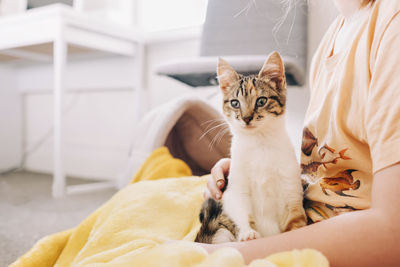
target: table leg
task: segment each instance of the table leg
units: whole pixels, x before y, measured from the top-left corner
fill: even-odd
[[[133,83],[133,96],[132,100],[135,106],[134,113],[134,121],[133,121],[131,134],[132,138],[130,144],[128,157],[125,169],[118,177],[116,184],[119,189],[121,189],[127,185],[131,178],[132,174],[132,165],[131,158],[134,151],[132,151],[136,136],[135,129],[136,126],[148,109],[150,104],[149,100],[149,92],[147,88],[146,79],[146,48],[144,42],[141,40],[137,43],[135,51],[131,58],[135,67],[135,73]]]
[[[64,39],[61,26],[61,28],[58,35],[54,42],[53,54],[53,71],[54,81],[53,110],[54,137],[53,164],[54,168],[53,173],[53,178],[52,193],[53,197],[61,197],[65,194],[66,178],[63,163],[63,103],[64,85],[65,69],[67,57],[67,45]]]

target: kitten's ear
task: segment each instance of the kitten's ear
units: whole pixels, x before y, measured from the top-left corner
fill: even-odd
[[[233,83],[239,80],[239,76],[235,70],[223,59],[219,57],[218,63],[217,72],[219,84],[220,87],[223,92],[226,93],[227,88]]]
[[[261,70],[258,75],[258,78],[262,79],[266,79],[275,81],[279,87],[281,87],[285,85],[285,70],[283,61],[280,55],[276,50],[269,55],[264,64]]]

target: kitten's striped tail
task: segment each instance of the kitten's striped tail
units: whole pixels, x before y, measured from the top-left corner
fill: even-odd
[[[236,231],[237,233],[236,227],[232,220],[226,216],[223,212],[223,206],[221,201],[217,201],[211,198],[209,198],[204,201],[200,214],[200,218],[201,226],[199,231],[196,237],[195,242],[206,243],[221,243],[226,242],[235,241]]]

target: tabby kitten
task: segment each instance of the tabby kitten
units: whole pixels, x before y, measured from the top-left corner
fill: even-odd
[[[200,215],[201,226],[195,241],[205,243],[218,243],[249,240],[276,234],[298,228],[306,225],[305,213],[302,205],[303,197],[299,167],[294,150],[286,130],[284,117],[286,98],[286,84],[284,66],[281,58],[278,52],[273,52],[268,57],[258,75],[244,76],[238,74],[224,59],[219,59],[217,71],[218,75],[219,85],[223,95],[223,114],[230,127],[232,135],[231,156],[231,163],[227,187],[224,192],[222,200],[218,201],[208,198],[203,204]]]

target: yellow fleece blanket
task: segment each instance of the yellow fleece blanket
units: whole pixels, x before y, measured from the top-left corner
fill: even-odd
[[[75,228],[48,236],[38,241],[33,248],[10,266],[33,266],[37,267],[56,266],[162,266],[245,266],[243,259],[237,250],[229,248],[219,250],[210,255],[203,249],[190,242],[176,244],[163,242],[170,240],[180,240],[193,241],[200,224],[198,214],[203,200],[202,193],[205,188],[207,176],[203,177],[193,177],[189,168],[185,163],[172,157],[166,148],[160,148],[153,152],[129,185],[118,193]],[[271,255],[263,260],[253,261],[249,266],[295,266],[320,267],[329,266],[325,257],[319,252],[312,250],[299,250]]]

